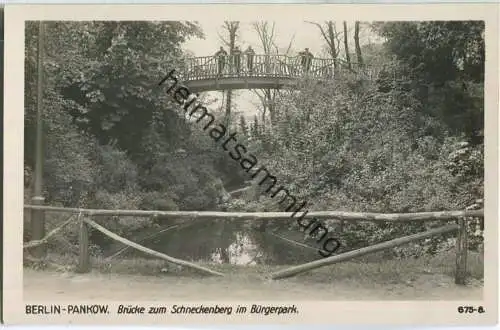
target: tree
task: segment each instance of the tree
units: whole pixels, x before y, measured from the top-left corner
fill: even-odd
[[[226,38],[220,35],[219,37],[223,43],[229,48],[229,55],[233,55],[233,54],[238,36],[238,32],[240,27],[240,21],[225,21],[223,27],[223,28],[227,34]],[[231,89],[226,92],[225,117],[226,127],[229,127],[231,122],[231,117],[232,97],[233,93]],[[230,62],[228,65],[232,65]]]
[[[472,143],[482,143],[483,116],[484,64],[485,55],[484,40],[484,21],[451,21],[439,22],[378,22],[373,24],[373,29],[387,39],[386,44],[387,49],[393,54],[406,66],[413,77],[412,88],[424,105],[422,110],[434,116],[448,125],[455,133],[464,132]]]
[[[307,23],[315,25],[320,31],[321,35],[326,43],[328,47],[328,51],[331,57],[334,61],[334,68],[337,69],[338,65],[337,59],[340,52],[340,34],[341,33],[337,32],[335,22],[331,21],[325,21],[326,28],[319,23],[306,21]]]
[[[71,113],[78,126],[98,138],[100,143],[106,144],[116,140],[117,146],[128,150],[136,156],[140,151],[140,141],[149,128],[149,124],[154,115],[152,109],[167,109],[162,113],[168,116],[169,111],[175,111],[175,105],[169,97],[158,89],[149,89],[151,78],[156,76],[159,81],[162,72],[174,67],[182,66],[180,44],[192,36],[201,36],[201,32],[197,26],[190,23],[174,22],[96,22],[59,22],[50,24],[48,35],[57,36],[52,38],[52,60],[57,66],[52,69],[54,77],[60,78],[55,81],[63,96],[77,103],[80,109]],[[177,122],[167,121],[175,126]]]
[[[255,114],[253,121],[253,123],[251,126],[251,136],[254,138],[258,138],[260,135],[260,128],[258,118]]]
[[[347,25],[346,21],[343,21],[344,41],[344,45],[345,55],[347,64],[349,71],[352,67],[350,57],[348,42],[348,34]]]
[[[240,118],[239,129],[243,136],[247,137],[248,135],[248,129],[246,121],[245,116],[241,115]]]
[[[268,21],[262,21],[251,23],[254,29],[258,35],[265,55],[270,55],[274,54],[278,55],[279,51],[275,43],[275,25],[274,21],[270,28]],[[262,109],[262,125],[265,126],[266,120],[266,114],[269,113],[271,125],[274,121],[275,115],[275,108],[274,103],[277,95],[279,91],[275,89],[260,89],[253,92],[260,98]],[[267,67],[270,63],[266,63]]]

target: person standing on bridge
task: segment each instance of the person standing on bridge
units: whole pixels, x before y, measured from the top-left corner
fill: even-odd
[[[221,46],[219,50],[215,54],[216,60],[218,64],[218,73],[219,75],[222,74],[224,68],[226,63],[227,52],[224,50],[222,46]]]
[[[313,54],[309,51],[309,48],[305,48],[305,50],[303,53],[304,62],[303,60],[304,66],[304,68],[306,72],[309,72],[311,65],[312,61],[314,58]]]
[[[242,53],[238,46],[237,45],[233,51],[233,57],[235,69],[238,75],[239,75],[241,66],[241,57]]]
[[[247,60],[247,68],[249,73],[251,74],[253,70],[253,61],[255,53],[251,46],[248,46],[244,53],[245,53]]]
[[[305,71],[306,65],[306,56],[305,51],[302,51],[298,53],[298,54],[300,58],[300,63],[302,67],[302,70]]]

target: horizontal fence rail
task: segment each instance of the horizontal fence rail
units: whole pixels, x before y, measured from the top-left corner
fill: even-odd
[[[35,209],[53,212],[79,213],[92,216],[141,216],[145,217],[152,216],[159,216],[167,218],[188,219],[218,219],[253,220],[257,219],[264,220],[283,220],[290,219],[294,212],[227,212],[205,211],[160,211],[138,210],[128,210],[88,209],[57,207],[49,206],[29,205],[25,205],[24,208],[29,209]],[[329,211],[317,211],[309,212],[302,217],[304,219],[335,219],[349,221],[374,221],[397,222],[403,222],[431,220],[450,220],[457,219],[461,217],[484,217],[484,209],[479,210],[447,211],[408,213],[379,213],[357,212]],[[298,218],[301,214],[294,215]]]

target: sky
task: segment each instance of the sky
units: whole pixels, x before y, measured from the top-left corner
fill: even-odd
[[[292,41],[291,53],[294,55],[305,48],[307,48],[318,58],[328,58],[325,48],[325,43],[318,28],[314,25],[306,22],[309,19],[305,17],[303,21],[291,21],[284,18],[269,23],[269,25],[275,24],[275,40],[278,48],[284,51],[288,48],[288,46]],[[211,56],[218,50],[220,46],[224,46],[219,37],[219,34],[227,37],[227,33],[223,28],[224,21],[204,20],[206,21],[198,21],[205,35],[205,39],[190,39],[185,43],[183,48],[191,52],[196,56]],[[259,101],[256,95],[252,91],[244,90],[233,91],[233,103],[236,108],[236,115],[243,115],[249,119],[253,118],[254,115],[259,114]],[[252,21],[240,22],[239,34],[236,43],[244,51],[250,44],[257,54],[263,54],[263,50],[257,34],[252,26]],[[380,39],[370,31],[368,27],[363,27],[360,32],[360,42],[362,45],[376,42],[380,42]],[[213,106],[220,107],[223,103],[222,92],[211,92],[206,94],[211,98],[217,99]],[[347,22],[348,31],[349,35],[350,49],[354,50],[353,40],[354,22]],[[337,30],[343,29],[343,22],[336,22]]]

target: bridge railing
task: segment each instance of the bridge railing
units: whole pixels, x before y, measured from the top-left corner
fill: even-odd
[[[239,78],[262,77],[281,79],[307,77],[322,80],[329,80],[341,72],[354,74],[359,77],[370,80],[376,80],[382,70],[396,81],[398,75],[396,71],[384,66],[377,67],[359,64],[354,62],[349,63],[340,59],[328,59],[316,58],[309,60],[298,56],[276,55],[256,55],[250,56],[244,54],[240,55],[229,55],[222,58],[214,56],[210,56],[191,58],[185,60],[184,67],[181,71],[181,76],[184,81],[192,81],[208,79]]]
[[[292,57],[284,55],[254,55],[250,56],[244,55],[230,55],[222,57],[211,56],[191,58],[185,61],[185,68],[182,76],[185,81],[207,79],[231,78],[246,77],[266,77],[289,78],[297,78],[307,75],[316,78],[333,78],[334,74],[334,59],[327,59],[315,58],[311,60],[296,56]]]

